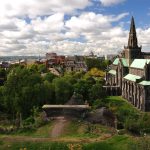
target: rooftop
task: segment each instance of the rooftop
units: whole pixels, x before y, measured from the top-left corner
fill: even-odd
[[[134,59],[134,60],[131,65],[130,67],[133,68],[144,69],[145,64],[146,64],[150,63],[150,59]]]
[[[142,77],[135,75],[131,74],[127,74],[124,78],[124,79],[129,80],[135,82],[137,82],[135,81],[142,78]]]
[[[124,67],[128,67],[128,64],[126,59],[124,58],[120,58],[122,63]],[[113,63],[114,65],[118,65],[119,61],[119,58],[116,58]]]
[[[116,70],[111,70],[107,73],[113,74],[111,75],[116,75]]]
[[[150,81],[143,81],[139,83],[140,85],[149,86],[150,85]]]

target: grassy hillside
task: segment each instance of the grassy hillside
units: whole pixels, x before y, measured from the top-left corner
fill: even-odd
[[[115,136],[107,140],[99,142],[95,142],[91,143],[82,142],[82,141],[78,143],[74,142],[40,142],[36,143],[38,142],[12,142],[14,143],[9,142],[5,142],[5,143],[1,141],[0,143],[1,145],[0,149],[3,150],[18,150],[22,149],[31,150],[50,150],[48,149],[57,150],[92,150],[127,150],[129,141],[130,138],[126,136]]]
[[[0,135],[0,150],[58,150],[148,150],[148,147],[150,147],[150,139],[147,131],[147,135],[144,137],[140,137],[135,135],[128,131],[128,126],[142,131],[141,127],[148,129],[150,124],[149,122],[149,117],[146,116],[150,113],[143,113],[138,110],[125,100],[120,97],[115,96],[111,96],[104,99],[105,105],[115,113],[117,117],[118,125],[125,126],[125,132],[122,133],[122,135],[118,135],[116,129],[105,126],[98,124],[94,124],[88,123],[82,120],[73,120],[68,119],[60,136],[55,138],[51,137],[51,133],[54,127],[58,122],[56,121],[52,121],[47,124],[32,131],[27,131],[17,132],[12,134],[6,135]],[[126,122],[131,119],[133,122]],[[138,119],[135,121],[133,120]]]

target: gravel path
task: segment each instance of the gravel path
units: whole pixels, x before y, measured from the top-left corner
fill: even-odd
[[[64,129],[68,123],[68,121],[63,117],[59,117],[57,118],[56,118],[53,128],[50,134],[51,137],[54,138],[61,136],[62,132],[63,134]]]

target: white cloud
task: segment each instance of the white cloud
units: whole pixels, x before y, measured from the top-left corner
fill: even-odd
[[[65,13],[71,13],[77,9],[83,9],[87,6],[91,4],[89,0],[82,0],[82,2],[79,0],[43,0],[44,1],[40,0],[3,0],[5,1],[1,1],[0,10],[0,16],[10,16],[8,17],[17,16],[26,16],[26,15],[32,18],[33,17],[45,15],[50,15],[58,12]]]
[[[124,2],[126,0],[100,0],[100,1],[102,5],[107,7],[110,6],[119,4]]]
[[[31,21],[31,25],[33,26],[34,31],[35,31],[42,34],[43,33],[48,33],[48,32],[50,33],[61,32],[62,29],[63,31],[64,21],[64,14],[58,13],[53,15],[52,15],[48,17],[46,17],[43,19],[42,19],[39,17]]]
[[[127,13],[123,13],[116,15],[111,15],[97,14],[93,12],[84,12],[79,15],[71,14],[73,16],[67,20],[64,19],[66,13],[72,13],[78,9],[82,9],[90,4],[89,0],[80,0],[54,0],[56,1],[48,0],[43,1],[39,0],[25,0],[27,1],[19,0],[6,0],[1,2],[0,9],[0,20],[1,18],[0,27],[0,55],[43,55],[49,51],[53,51],[62,54],[86,54],[92,50],[97,53],[101,54],[110,53],[116,53],[121,50],[126,43],[127,45],[128,31],[124,29],[124,22],[121,20],[129,14]],[[144,48],[148,48],[150,41],[150,28],[144,29],[139,28],[137,31],[137,34],[139,38],[140,44],[145,43]],[[29,24],[24,18],[27,16],[31,17]]]
[[[40,53],[44,55],[47,51],[48,48],[50,52],[51,51],[55,51],[59,53],[69,54],[73,54],[77,53],[82,54],[92,50],[100,53],[100,51],[103,52],[109,48],[114,51],[116,47],[114,38],[123,39],[126,35],[124,30],[120,27],[113,27],[112,22],[118,21],[127,15],[127,13],[122,14],[115,16],[112,15],[108,16],[101,14],[96,14],[91,12],[89,13],[83,13],[79,16],[74,16],[65,22],[63,13],[56,13],[52,15],[43,18],[39,17],[33,18],[30,23],[26,23],[24,19],[19,19],[14,17],[10,18],[6,18],[0,25],[1,28],[0,33],[0,47],[4,53],[8,55],[17,54],[29,55],[33,54],[38,55]],[[119,42],[118,48],[120,48],[121,44],[125,40],[121,40],[123,41]],[[11,29],[12,25],[14,27],[12,31]],[[77,42],[80,41],[82,42]]]

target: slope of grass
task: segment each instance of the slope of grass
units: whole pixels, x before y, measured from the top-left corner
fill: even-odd
[[[116,111],[116,112],[122,109],[130,110],[131,111],[135,111],[137,113],[142,113],[140,111],[131,104],[125,99],[120,96],[108,96],[105,100],[105,101],[109,107],[110,107]]]
[[[38,142],[33,141],[27,142],[23,141],[19,142],[8,140],[9,141],[0,140],[0,150],[18,150],[22,148],[23,149],[25,148],[31,150],[50,150],[48,149],[57,150],[128,150],[132,149],[132,144],[136,145],[137,142],[134,137],[132,137],[129,135],[116,135],[114,131],[114,129],[104,126],[97,124],[93,124],[87,123],[83,121],[74,120],[70,120],[68,124],[65,128],[63,134],[62,136],[61,134],[60,140],[58,137],[57,142],[38,141]],[[132,106],[132,105],[122,98],[117,96],[109,96],[104,100],[107,106],[116,114],[119,121],[123,123],[125,123],[127,117],[133,118],[142,114],[139,110]],[[41,138],[50,137],[50,133],[54,123],[50,121],[50,123],[41,127],[34,131],[25,132],[21,133],[16,133],[14,136],[24,135],[30,138],[30,137],[34,137]],[[104,134],[109,134],[113,137],[109,138],[100,138],[106,135]],[[71,144],[69,140],[69,139],[73,139]],[[138,139],[138,137],[135,138]],[[65,140],[62,139],[64,138]],[[91,140],[94,139],[93,141]]]
[[[105,141],[90,143],[86,143],[80,142],[82,143],[76,143],[58,142],[26,142],[6,143],[1,146],[0,145],[0,150],[17,150],[26,148],[26,150],[50,150],[48,149],[57,150],[131,150],[127,148],[129,143],[130,137],[126,136],[115,136]]]

